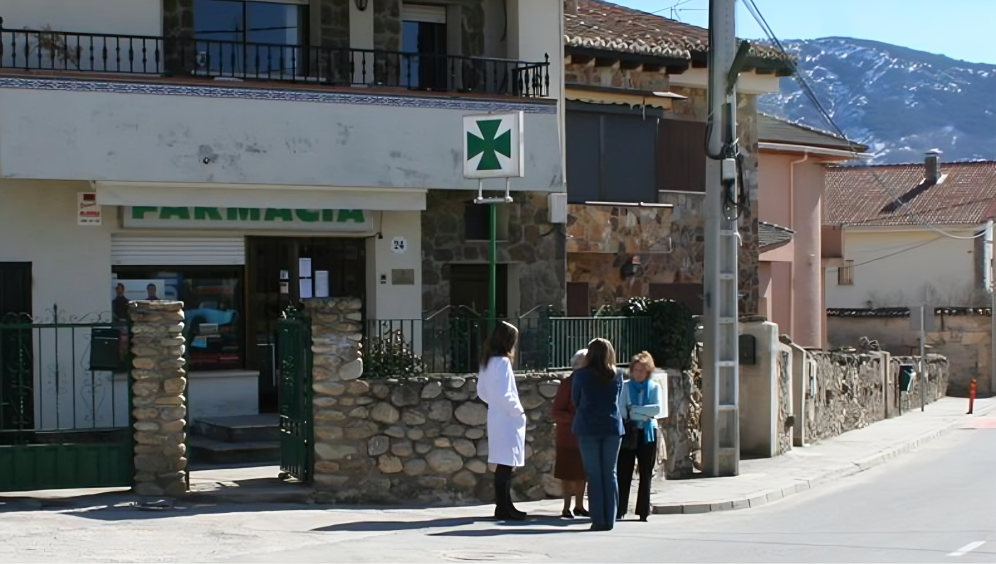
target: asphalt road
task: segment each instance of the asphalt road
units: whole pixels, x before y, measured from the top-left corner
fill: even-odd
[[[507,526],[479,517],[482,508],[412,511],[359,511],[302,509],[298,507],[204,507],[169,513],[151,513],[119,508],[88,511],[12,513],[0,514],[0,562],[103,561],[342,562],[756,562],[996,562],[996,429],[958,430],[907,456],[851,478],[756,509],[699,515],[653,516],[649,523],[621,522],[611,533],[589,533],[586,521],[567,522],[553,518],[558,504],[544,505],[549,518]]]

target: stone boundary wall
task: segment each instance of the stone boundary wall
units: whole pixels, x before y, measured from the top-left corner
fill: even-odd
[[[856,354],[832,352],[809,352],[818,367],[812,382],[805,383],[805,421],[807,442],[814,442],[865,427],[890,416],[899,405],[889,405],[889,398],[894,396],[885,387],[899,387],[899,363],[918,364],[915,357],[892,357],[887,366],[882,359],[889,358],[887,353]],[[940,355],[928,355],[928,387],[927,403],[931,403],[944,396],[947,390],[948,360]],[[919,407],[918,389],[914,383],[914,392],[903,395],[903,413],[907,412],[911,403]]]
[[[134,492],[139,495],[160,496],[177,496],[186,492],[186,472],[187,465],[185,441],[186,411],[186,400],[183,394],[186,388],[183,327],[184,314],[182,302],[163,301],[151,302],[144,301],[130,303],[132,325],[130,344],[132,356],[132,401],[135,435],[135,479]]]
[[[491,466],[487,463],[488,445],[486,434],[487,406],[478,399],[476,375],[434,378],[384,379],[316,383],[314,388],[323,390],[322,408],[316,407],[316,484],[318,502],[359,503],[365,502],[388,503],[416,501],[442,503],[493,499]],[[526,466],[515,470],[513,486],[520,499],[534,500],[561,495],[560,484],[552,475],[555,458],[555,426],[551,416],[552,400],[565,374],[517,375],[520,397],[527,414]]]
[[[992,318],[989,308],[971,308],[945,309],[937,308],[935,312],[935,330],[927,333],[928,354],[938,354],[948,359],[950,376],[948,394],[957,397],[967,397],[971,380],[976,378],[980,397],[990,396],[996,393],[992,388],[991,368],[992,360]],[[828,340],[831,347],[857,347],[861,336],[878,341],[881,348],[895,355],[919,355],[919,333],[911,329],[908,308],[878,310],[830,310],[827,319]]]
[[[944,356],[926,354],[927,373],[926,404],[931,403],[947,396],[950,380],[950,367],[948,359]],[[920,408],[919,392],[920,386],[919,379],[915,378],[910,392],[901,394],[900,400],[902,413]],[[902,357],[892,357],[890,365],[892,380],[898,388],[899,376],[899,365],[904,364],[911,364],[918,367],[919,357],[904,356]]]

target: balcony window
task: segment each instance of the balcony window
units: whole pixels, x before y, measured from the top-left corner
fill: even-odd
[[[197,0],[195,4],[195,36],[197,40],[197,66],[199,73],[228,75],[265,75],[269,78],[280,77],[293,77],[307,69],[302,59],[307,54],[299,46],[307,44],[308,11],[305,3],[294,1],[272,2],[231,0]]]
[[[415,5],[405,5],[404,9],[402,31],[402,45],[403,57],[401,67],[401,86],[415,89],[438,90],[447,90],[447,45],[446,12],[444,7]]]

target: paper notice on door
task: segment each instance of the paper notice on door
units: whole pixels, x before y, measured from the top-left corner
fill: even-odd
[[[300,299],[309,299],[313,297],[313,287],[311,279],[300,279]]]
[[[299,278],[311,278],[312,274],[312,259],[308,258],[299,258]]]
[[[315,271],[315,297],[320,298],[325,298],[329,297],[329,271]]]
[[[285,294],[283,295],[289,294],[289,282],[280,282],[280,294]]]

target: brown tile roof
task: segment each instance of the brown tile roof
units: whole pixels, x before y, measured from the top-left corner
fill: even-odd
[[[601,0],[577,0],[578,7],[577,14],[565,14],[565,45],[569,47],[586,48],[666,58],[690,59],[695,55],[704,56],[708,51],[708,30],[656,15]],[[774,47],[753,43],[751,53],[761,59],[786,60],[786,56]]]
[[[758,221],[758,241],[759,251],[763,252],[775,249],[783,246],[792,241],[795,231],[772,223]]]
[[[946,176],[940,184],[928,184],[924,182],[925,168],[923,164],[911,164],[845,167],[831,167],[827,170],[823,217],[823,225],[876,225],[881,226],[979,224],[996,214],[996,161],[981,161],[977,162],[940,163],[941,174]]]

